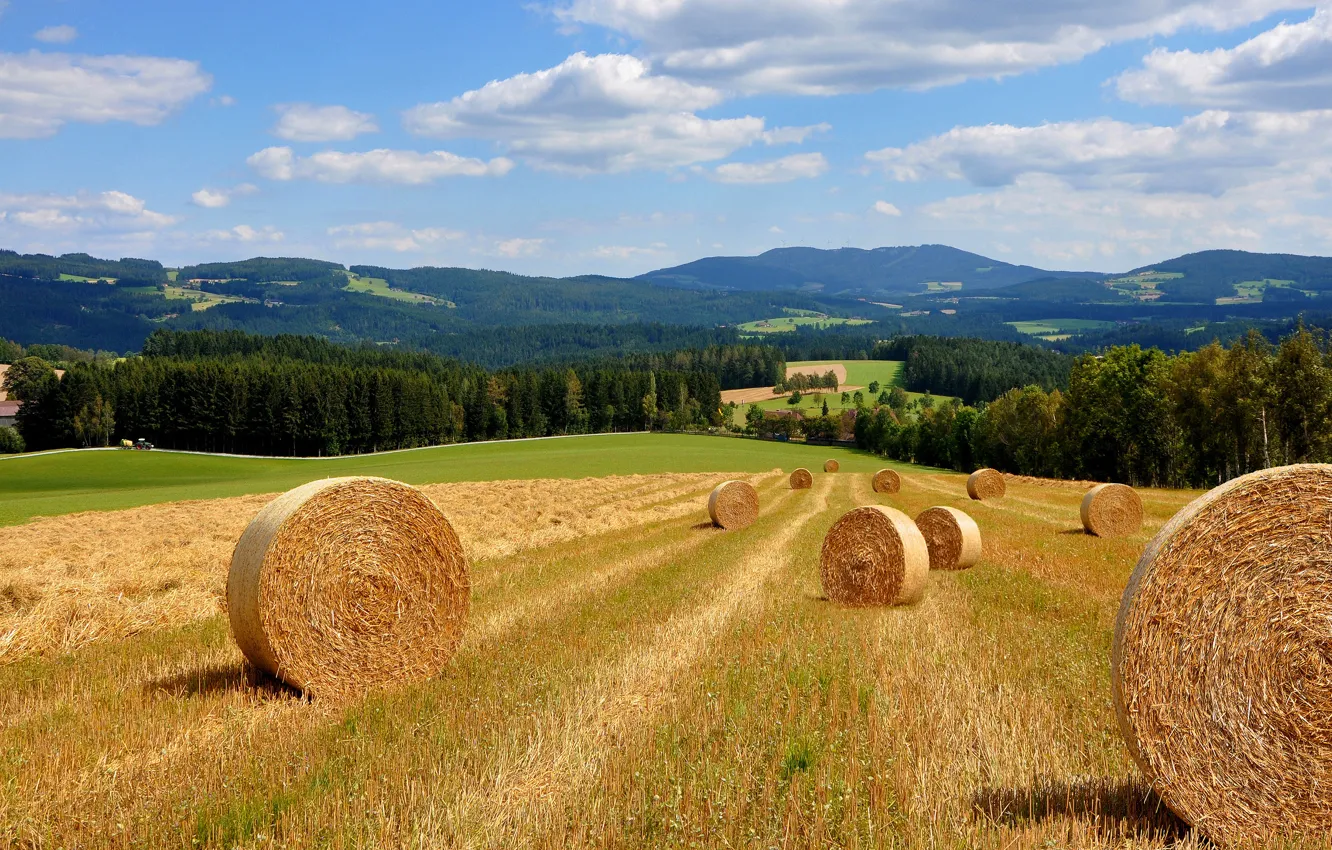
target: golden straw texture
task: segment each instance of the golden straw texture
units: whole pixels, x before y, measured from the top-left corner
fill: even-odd
[[[1006,487],[1004,476],[995,470],[986,468],[975,471],[969,478],[967,484],[967,491],[971,499],[979,501],[1001,498],[1005,495]]]
[[[931,570],[964,570],[976,566],[982,555],[982,540],[979,528],[974,520],[967,514],[954,508],[944,506],[927,509],[916,518],[916,524],[925,540],[929,549],[930,566]]]
[[[334,699],[355,696],[379,685],[428,679],[438,674],[452,657],[462,636],[470,601],[468,566],[458,537],[439,509],[420,492],[404,484],[374,477],[320,480],[285,493],[262,510],[244,532],[233,555],[226,591],[232,634],[252,665],[310,694]]]
[[[901,486],[901,479],[899,474],[893,470],[889,469],[884,469],[877,472],[873,479],[873,488],[876,493],[893,494],[900,492]]]
[[[925,539],[908,516],[897,510],[882,506],[870,506],[855,509],[843,516],[828,532],[823,543],[820,565],[822,585],[827,598],[845,605],[859,607],[911,604],[923,598],[928,583],[929,553]]]
[[[824,471],[827,473],[834,473],[838,472],[840,468],[840,464],[838,461],[830,459],[824,463]]]
[[[714,525],[725,530],[740,530],[753,524],[759,517],[759,498],[757,490],[747,482],[737,481],[727,481],[718,486],[710,495],[708,506],[709,514]]]
[[[1081,504],[1081,519],[1084,529],[1087,533],[1102,537],[1124,536],[1138,532],[1141,528],[1144,514],[1141,499],[1132,488],[1121,484],[1101,484],[1088,491]]]
[[[1112,684],[1119,725],[1133,756],[1165,804],[1219,846],[1278,845],[1287,838],[1315,839],[1332,833],[1332,577],[1332,465],[1303,465],[1263,471],[1228,482],[1185,507],[1153,538],[1130,579],[1117,619],[1112,657]]]
[[[809,470],[804,468],[798,468],[790,475],[790,486],[792,490],[811,489],[813,482],[813,477]]]

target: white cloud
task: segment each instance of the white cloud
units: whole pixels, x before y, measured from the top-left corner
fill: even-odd
[[[1115,80],[1119,97],[1136,102],[1237,109],[1266,110],[1284,109],[1301,110],[1326,108],[1332,104],[1332,10],[1325,8],[1317,10],[1309,20],[1294,24],[1283,23],[1231,49],[1217,49],[1204,52],[1155,50],[1144,59],[1143,68],[1125,73]]]
[[[1057,175],[1075,187],[1088,188],[1116,186],[1146,192],[1185,191],[1216,194],[1234,186],[1250,183],[1266,172],[1298,172],[1313,161],[1326,158],[1324,141],[1332,130],[1332,110],[1291,113],[1232,113],[1211,110],[1185,119],[1177,126],[1136,125],[1108,119],[1056,123],[1026,127],[999,125],[961,127],[903,148],[889,148],[867,154],[867,160],[900,182],[931,179],[964,180],[981,187],[1012,184],[1023,175],[1042,174]]]
[[[195,205],[206,208],[220,208],[228,206],[234,197],[251,194],[259,190],[254,185],[246,183],[234,187],[230,189],[218,189],[202,188],[191,195],[192,200]]]
[[[636,246],[599,246],[588,252],[588,256],[600,259],[629,260],[639,258],[651,258],[663,256],[669,253],[667,244],[658,242],[646,247]]]
[[[64,195],[53,194],[0,194],[0,225],[14,225],[27,229],[46,231],[59,231],[69,234],[83,234],[103,232],[159,231],[175,223],[174,217],[149,210],[143,200],[118,190],[92,194]]]
[[[235,105],[237,101],[232,95],[222,95],[221,96],[214,98],[210,101],[210,105],[225,107],[230,107]]]
[[[53,135],[67,122],[99,123],[123,121],[152,126],[211,86],[211,78],[194,62],[176,59],[129,56],[85,56],[32,52],[24,54],[0,54],[0,138],[39,138]]]
[[[547,240],[538,238],[515,238],[496,242],[495,249],[500,255],[511,258],[535,256],[543,250]]]
[[[895,217],[899,217],[903,214],[900,209],[892,203],[880,200],[876,202],[872,208],[874,212],[887,216]]]
[[[340,105],[320,107],[304,103],[279,105],[275,107],[280,117],[272,132],[277,136],[290,141],[303,142],[344,141],[353,139],[360,135],[380,131],[373,115],[357,112]]]
[[[777,160],[749,163],[728,163],[717,167],[711,175],[718,182],[732,184],[772,184],[819,177],[828,171],[829,165],[822,153],[807,153],[788,156]]]
[[[275,244],[285,241],[285,233],[271,225],[257,228],[245,224],[241,224],[229,229],[207,231],[197,236],[198,240],[205,243],[224,242],[231,242],[248,244],[257,243]]]
[[[402,253],[423,251],[442,244],[460,241],[466,238],[466,233],[444,228],[431,228],[409,229],[393,222],[381,221],[331,227],[328,232],[334,239],[335,246],[341,249],[388,250]]]
[[[718,105],[724,98],[719,90],[652,73],[651,66],[634,56],[609,54],[594,56],[577,53],[554,68],[495,81],[446,102],[419,105],[405,113],[405,126],[415,134],[441,138],[471,137],[495,141],[538,168],[580,174],[622,172],[637,169],[666,169],[721,159],[742,148],[763,140],[773,144],[800,140],[820,127],[767,129],[761,117],[704,119],[695,112]]]
[[[326,151],[303,157],[296,156],[290,147],[270,147],[255,153],[246,161],[260,176],[279,181],[307,179],[330,183],[391,183],[409,185],[423,185],[447,177],[466,176],[470,177],[503,176],[513,168],[513,162],[503,157],[488,161],[462,157],[443,151],[422,153],[411,151],[379,149],[361,153]]]
[[[1097,0],[1031,0],[1019,9],[991,0],[556,0],[553,13],[567,25],[597,24],[641,43],[643,53],[663,72],[692,82],[750,93],[771,92],[830,94],[890,87],[925,88],[979,78],[995,78],[1078,60],[1110,43],[1172,33],[1188,27],[1227,29],[1252,23],[1280,10],[1307,8],[1310,0],[1127,0],[1113,4]]]
[[[69,44],[78,38],[78,32],[75,27],[67,25],[45,27],[34,34],[33,38],[44,43],[59,44]]]

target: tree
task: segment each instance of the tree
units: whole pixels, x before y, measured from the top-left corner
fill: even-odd
[[[746,424],[751,431],[756,431],[762,424],[764,420],[764,413],[758,404],[751,404],[748,409],[746,415]]]
[[[878,395],[880,391],[880,383],[876,380],[871,382],[868,386],[869,393],[872,395]]]
[[[59,447],[62,430],[59,423],[59,380],[50,364],[38,357],[26,357],[11,365],[5,376],[3,388],[10,398],[23,402],[16,417],[17,428],[29,450]]]
[[[877,400],[878,405],[883,406],[891,406],[892,400],[891,394],[886,390],[879,393]]]
[[[826,399],[824,399],[822,405],[822,417],[829,417],[829,407],[828,403]]]
[[[641,408],[646,430],[650,430],[656,418],[658,407],[656,373],[649,373],[649,391],[642,397]]]
[[[25,449],[25,444],[23,438],[15,428],[6,426],[0,428],[0,454],[15,454],[22,453]]]
[[[803,399],[802,393],[798,390],[794,390],[788,398],[787,403],[790,405],[799,405]]]
[[[1276,407],[1276,430],[1285,450],[1285,462],[1300,463],[1311,461],[1327,442],[1329,402],[1332,386],[1322,353],[1312,334],[1300,322],[1296,331],[1281,341],[1271,369],[1273,394],[1280,404]]]
[[[841,402],[844,407],[850,405],[851,399],[850,393],[844,390],[841,394]]]
[[[111,406],[98,393],[92,402],[82,407],[73,420],[73,431],[76,439],[85,447],[105,447],[109,444],[115,425],[114,417]]]

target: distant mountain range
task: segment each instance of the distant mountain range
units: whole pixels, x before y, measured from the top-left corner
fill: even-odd
[[[966,290],[994,289],[1044,278],[1105,279],[1104,273],[1055,271],[1010,264],[944,245],[902,246],[868,250],[851,248],[828,250],[808,248],[783,248],[769,251],[755,257],[712,257],[642,275],[638,279],[678,288],[736,291],[776,291],[791,290],[853,296],[872,294],[896,295],[922,293],[928,283],[961,283]]]

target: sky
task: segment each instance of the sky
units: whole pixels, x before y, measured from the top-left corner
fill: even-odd
[[[1125,271],[1192,251],[1216,248],[1332,255],[1332,7],[1284,0],[578,0],[231,2],[214,4],[144,0],[0,0],[0,246],[17,251],[147,257],[172,265],[263,256],[300,256],[394,267],[461,266],[553,275],[632,275],[712,255],[750,255],[781,246],[862,247],[943,243],[1006,261],[1064,270]]]

